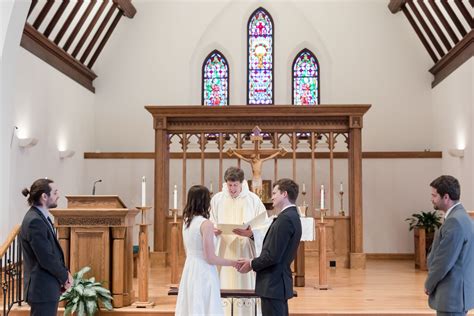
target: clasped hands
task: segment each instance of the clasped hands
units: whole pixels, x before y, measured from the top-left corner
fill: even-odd
[[[62,287],[62,292],[64,292],[71,288],[73,284],[73,277],[71,273],[69,271],[68,273],[68,278]]]
[[[246,259],[242,258],[235,261],[234,262],[233,266],[238,272],[243,273],[241,274],[247,273],[252,270],[251,264],[251,260],[250,259]]]

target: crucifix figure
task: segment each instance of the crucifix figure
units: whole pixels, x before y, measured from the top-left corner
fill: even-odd
[[[256,194],[262,199],[262,180],[261,176],[262,170],[262,163],[267,160],[271,159],[279,155],[283,156],[288,152],[283,148],[277,149],[261,149],[260,145],[263,141],[263,137],[261,134],[261,130],[257,125],[252,131],[251,141],[254,142],[254,149],[235,149],[229,148],[226,153],[230,156],[235,156],[251,164],[252,172],[252,191]]]

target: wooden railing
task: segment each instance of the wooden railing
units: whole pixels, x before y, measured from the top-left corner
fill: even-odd
[[[20,225],[16,225],[9,235],[5,243],[0,247],[0,285],[2,289],[3,303],[3,308],[2,315],[4,316],[8,315],[13,305],[18,304],[20,307],[23,300],[22,295],[22,284],[23,280],[22,271],[22,253],[21,244],[19,240]]]

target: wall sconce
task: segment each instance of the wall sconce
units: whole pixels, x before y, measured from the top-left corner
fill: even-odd
[[[24,148],[29,148],[34,146],[38,143],[38,139],[36,138],[19,138],[18,145],[19,147]]]
[[[464,156],[464,149],[450,149],[449,148],[448,153],[453,157],[463,158]]]
[[[70,150],[59,150],[59,155],[60,159],[70,158],[70,157],[74,156],[75,152],[76,151]]]

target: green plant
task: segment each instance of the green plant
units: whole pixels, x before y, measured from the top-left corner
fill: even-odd
[[[67,316],[76,313],[77,316],[91,316],[95,315],[99,308],[99,300],[108,311],[113,309],[111,302],[113,299],[109,290],[103,287],[101,282],[96,282],[94,277],[87,279],[83,278],[84,274],[90,271],[90,267],[86,266],[73,275],[73,283],[71,287],[60,296],[60,301],[66,301],[66,303],[64,315]]]
[[[409,229],[410,231],[417,227],[421,227],[425,229],[427,233],[432,233],[442,225],[441,218],[436,211],[431,211],[423,212],[417,213],[412,214],[412,217],[407,218],[404,220],[409,222]]]

